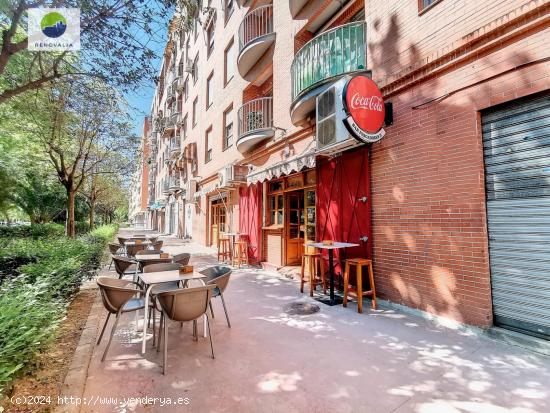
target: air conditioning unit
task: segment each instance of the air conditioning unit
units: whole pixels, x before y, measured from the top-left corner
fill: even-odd
[[[218,184],[220,188],[225,188],[242,185],[246,183],[246,178],[248,171],[248,167],[241,165],[228,165],[221,169],[218,173]]]
[[[327,90],[318,96],[316,100],[316,122],[317,120],[316,135],[317,151],[321,153],[330,154],[341,152],[356,146],[361,145],[361,143],[350,135],[343,121],[347,116],[344,110],[343,101],[343,96],[344,88],[348,78],[344,77],[336,82]]]
[[[185,198],[186,202],[191,202],[191,203],[195,202],[194,196],[196,191],[197,184],[196,180],[192,179],[191,179],[186,183],[185,194]]]
[[[184,66],[184,71],[188,73],[192,73],[193,71],[194,61],[190,59],[186,59],[185,68]]]

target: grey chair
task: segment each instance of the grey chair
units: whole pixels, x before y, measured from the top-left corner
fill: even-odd
[[[230,267],[218,266],[214,266],[199,272],[208,277],[205,281],[206,285],[213,285],[216,287],[213,291],[212,298],[220,296],[225,314],[227,323],[229,328],[231,328],[231,326],[226,305],[224,298],[223,293],[227,287],[232,271]],[[210,301],[209,305],[212,317],[214,319],[214,313],[212,304]]]
[[[142,297],[137,298],[135,293],[145,293],[142,289],[138,288],[136,283],[126,280],[115,279],[108,277],[98,277],[97,281],[101,294],[103,304],[108,313],[107,317],[96,345],[100,344],[111,314],[115,314],[115,321],[110,334],[109,340],[103,354],[101,361],[105,360],[107,354],[120,318],[121,314],[140,310],[144,308],[144,301]]]
[[[126,257],[120,256],[113,256],[112,258],[115,268],[115,270],[119,276],[119,279],[123,278],[124,275],[135,275],[136,269],[136,262]]]
[[[144,265],[143,270],[144,273],[148,273],[157,272],[178,270],[182,267],[179,263],[166,262],[164,263],[156,263],[152,264]],[[159,284],[154,286],[151,291],[151,295],[154,296],[161,292],[175,289],[180,288],[180,284],[177,280],[172,282],[170,282]]]
[[[117,243],[109,243],[108,247],[111,255],[111,260],[109,266],[109,270],[110,270],[113,263],[113,261],[112,257],[115,256],[124,255],[124,246]]]
[[[210,342],[212,358],[215,358],[214,354],[208,314],[208,307],[215,285],[208,285],[194,288],[181,289],[163,292],[158,295],[157,299],[162,309],[159,333],[159,348],[163,339],[164,343],[163,352],[163,375],[166,371],[168,343],[168,332],[166,324],[167,319],[173,320],[181,323],[189,321],[193,321],[193,331],[195,340],[198,340],[197,329],[197,319],[205,314],[207,321],[208,334]]]
[[[188,265],[191,255],[192,254],[186,253],[180,253],[182,254],[177,254],[173,256],[172,260],[175,264],[176,263],[183,265]]]

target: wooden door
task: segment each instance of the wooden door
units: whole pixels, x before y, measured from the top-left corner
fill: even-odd
[[[301,257],[303,249],[305,228],[304,205],[304,191],[293,191],[286,194],[285,223],[286,251],[286,265],[299,265],[301,262]]]
[[[361,147],[355,150],[344,152],[341,156],[331,159],[319,159],[317,165],[317,235],[319,241],[330,239],[332,240],[359,244],[359,247],[349,248],[345,250],[335,250],[335,272],[341,274],[340,258],[344,255],[348,258],[357,257],[371,257],[372,245],[371,216],[371,200],[368,147]],[[368,237],[367,241],[361,240],[364,236]]]

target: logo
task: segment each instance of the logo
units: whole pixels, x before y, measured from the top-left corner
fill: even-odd
[[[66,20],[63,15],[57,12],[52,12],[47,14],[42,18],[41,23],[41,27],[43,34],[51,38],[57,38],[61,36],[65,33],[67,26]]]
[[[69,51],[80,50],[80,9],[76,8],[30,8],[28,11],[28,49],[31,51]]]
[[[383,129],[385,116],[385,107],[382,95],[375,83],[369,78],[363,75],[357,75],[348,81],[345,87],[343,95],[344,99],[344,107],[346,112],[349,116],[343,121],[351,134],[360,141],[366,143],[371,143],[379,140],[386,134]]]

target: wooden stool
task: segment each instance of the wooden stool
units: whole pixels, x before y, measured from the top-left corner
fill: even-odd
[[[344,291],[343,306],[346,307],[347,305],[348,290],[350,289],[349,282],[349,274],[350,266],[354,266],[356,268],[357,284],[357,289],[356,289],[358,304],[358,312],[362,313],[363,308],[362,304],[363,295],[367,295],[372,297],[372,308],[377,309],[376,300],[376,296],[374,279],[372,265],[372,261],[368,259],[358,258],[347,259],[345,263],[344,282]],[[371,290],[367,291],[363,291],[362,280],[362,266],[368,266],[368,271]]]
[[[240,240],[235,242],[234,246],[233,265],[239,268],[241,264],[248,264],[248,241]]]
[[[227,260],[231,261],[231,247],[230,238],[221,237],[219,238],[218,239],[218,248],[217,257],[218,261],[225,261]],[[220,259],[221,256],[221,260]]]
[[[325,273],[324,261],[321,253],[304,253],[302,256],[301,268],[300,285],[300,290],[302,294],[304,291],[304,287],[305,279],[304,274],[306,266],[307,265],[309,276],[310,292],[310,296],[313,296],[313,292],[317,284],[322,284],[324,293],[326,296],[327,285]],[[320,277],[316,276],[317,264],[319,264],[320,270]]]

